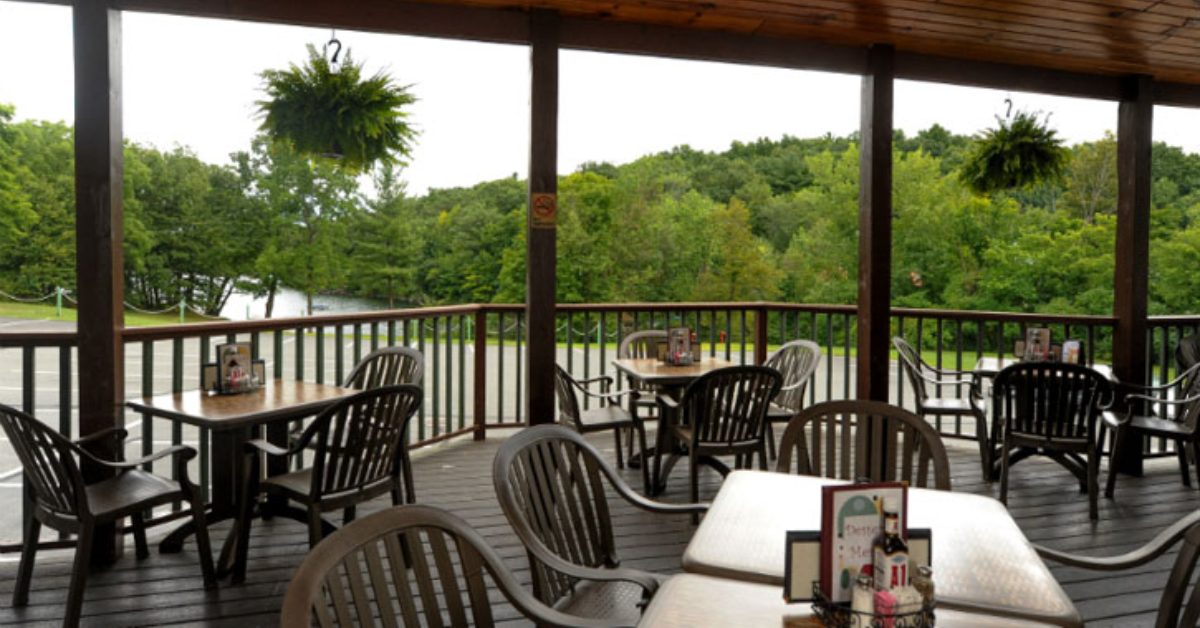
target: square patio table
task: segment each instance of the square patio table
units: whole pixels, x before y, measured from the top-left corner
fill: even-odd
[[[669,578],[659,589],[645,610],[638,625],[645,628],[727,628],[733,626],[744,628],[779,628],[820,626],[812,612],[810,602],[787,603],[783,600],[782,587],[693,574],[681,574]],[[938,628],[1022,628],[1048,625],[1021,619],[998,617],[939,608],[935,611]]]
[[[612,362],[613,366],[625,376],[646,386],[658,389],[661,393],[677,397],[688,384],[710,371],[738,365],[728,360],[711,356],[689,365],[673,365],[662,362],[655,358],[617,359]],[[657,456],[669,427],[668,418],[659,413],[655,445],[647,450],[646,456]],[[666,478],[658,478],[658,465],[654,466],[651,482],[654,494],[662,493]],[[628,408],[630,415],[636,417],[638,396],[635,392],[629,395]],[[649,464],[631,455],[629,462],[630,467],[637,468],[641,464]]]
[[[218,395],[199,390],[193,390],[127,400],[128,407],[149,417],[157,417],[210,430],[212,439],[209,501],[212,507],[207,519],[208,524],[228,519],[236,520],[245,467],[244,445],[262,425],[267,427],[268,438],[277,444],[286,444],[288,422],[317,414],[338,401],[360,391],[338,386],[299,381],[275,379],[256,391],[231,395]],[[170,533],[160,544],[160,550],[167,553],[180,551],[184,539],[195,531],[189,521]],[[236,522],[224,544],[218,565],[221,573],[227,572],[231,562],[236,531]],[[285,461],[273,461],[269,473],[286,472]]]
[[[1002,504],[994,498],[926,489],[911,488],[908,499],[908,526],[932,529],[933,569],[939,608],[1072,627],[1083,625],[1078,611]],[[817,477],[745,470],[729,474],[685,551],[681,565],[686,572],[776,586],[780,597],[784,580],[786,531],[792,530],[820,530],[821,486],[846,483]]]

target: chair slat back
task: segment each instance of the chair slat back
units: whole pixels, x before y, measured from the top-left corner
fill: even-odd
[[[1176,348],[1175,355],[1175,359],[1180,373],[1184,373],[1198,363],[1200,363],[1200,335],[1190,334],[1181,338]],[[1184,389],[1189,387],[1190,381],[1180,382]]]
[[[1161,598],[1156,621],[1156,628],[1192,628],[1200,624],[1200,586],[1193,586],[1192,579],[1198,559],[1200,559],[1200,524],[1190,528],[1185,535]]]
[[[782,438],[776,470],[780,472],[847,480],[869,479],[873,481],[906,481],[913,486],[950,490],[950,467],[945,447],[938,433],[918,416],[904,409],[883,402],[865,401],[833,401],[818,404],[803,410],[789,422]],[[873,466],[867,451],[867,437],[872,429],[878,434],[886,435],[885,457],[882,466]]]
[[[898,336],[893,338],[893,344],[897,350],[901,367],[914,393],[918,408],[924,406],[928,398],[925,380],[922,376],[924,363],[916,349],[903,338]]]
[[[400,447],[404,447],[403,436],[407,423],[422,403],[423,391],[413,383],[368,389],[341,401],[321,413],[309,427],[315,447],[312,481],[313,496],[329,496],[342,494],[390,480]]]
[[[505,443],[497,455],[494,472],[497,494],[511,523],[521,536],[532,535],[545,548],[566,562],[589,567],[616,567],[619,561],[616,555],[610,514],[597,454],[578,434],[561,429],[549,430],[538,427]],[[546,566],[530,551],[529,559],[533,573],[534,595],[550,606],[571,592],[576,580]]]
[[[77,518],[87,511],[85,486],[78,467],[74,445],[67,439],[39,420],[12,407],[0,405],[0,424],[3,428],[22,465],[24,474],[39,505],[49,511],[63,516]]]
[[[284,599],[281,626],[404,626],[437,628],[451,626],[490,626],[494,624],[486,574],[497,580],[496,566],[482,555],[480,547],[487,548],[482,538],[454,515],[428,507],[413,505],[391,509],[348,524],[313,550],[297,570]]]
[[[1185,388],[1183,389],[1182,394],[1184,399],[1194,399],[1194,401],[1183,405],[1179,412],[1176,413],[1175,420],[1190,428],[1193,433],[1200,428],[1200,376],[1190,378],[1190,381],[1184,383]]]
[[[581,413],[574,380],[562,367],[555,364],[555,384],[556,394],[560,415],[560,421],[570,421],[574,427],[581,428],[580,419]]]
[[[669,334],[663,330],[642,330],[633,332],[623,338],[618,346],[618,359],[640,359],[657,357],[657,346],[659,342],[666,341]]]
[[[781,391],[775,396],[774,404],[797,413],[802,409],[807,386],[820,362],[821,352],[819,345],[809,340],[796,340],[786,343],[767,360],[764,365],[779,370],[783,377]]]
[[[409,347],[394,346],[377,349],[366,356],[354,367],[345,380],[345,387],[361,390],[400,384],[412,384],[421,385],[423,376],[424,357],[420,351]]]
[[[1087,439],[1092,442],[1101,406],[1110,402],[1112,397],[1112,384],[1093,369],[1084,366],[1052,362],[1020,362],[1002,369],[995,379],[993,387],[995,420],[1003,421],[1006,430],[1015,434],[1038,436],[1048,439]]]
[[[763,366],[734,366],[711,371],[691,382],[684,391],[681,402],[683,420],[691,426],[693,443],[703,445],[724,445],[745,444],[762,438],[769,403],[777,394],[781,386],[782,377],[778,370]]]

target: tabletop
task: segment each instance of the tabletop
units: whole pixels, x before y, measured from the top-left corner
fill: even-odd
[[[663,386],[683,385],[713,370],[738,365],[735,363],[718,357],[703,357],[700,361],[689,365],[673,365],[662,362],[655,358],[627,359],[618,359],[613,361],[614,367],[628,376],[648,384]]]
[[[781,587],[692,574],[671,576],[659,589],[645,610],[638,625],[647,628],[726,628],[733,626],[748,628],[797,628],[818,627],[822,625],[812,616],[811,604],[807,602],[788,604],[783,601]],[[935,612],[938,628],[1015,628],[1040,625],[1029,621],[995,617],[940,608]]]
[[[1082,626],[1078,612],[1002,504],[990,497],[914,488],[909,491],[908,526],[932,529],[933,569],[940,607],[1022,618],[1064,626]],[[821,486],[842,482],[822,478],[757,471],[734,471],[728,476],[688,546],[683,557],[683,570],[693,573],[782,586],[784,574],[785,533],[789,530],[819,530],[820,522]]]
[[[995,377],[1003,368],[1021,361],[1011,357],[997,358],[997,357],[986,356],[978,359],[974,371],[978,375],[985,377]],[[1103,364],[1095,364],[1090,367],[1111,381],[1116,382],[1111,366]]]
[[[274,379],[256,391],[231,395],[219,395],[197,390],[146,397],[127,401],[127,406],[133,410],[214,430],[233,429],[285,419],[300,418],[315,414],[340,399],[355,394],[357,390],[324,384],[280,379]]]

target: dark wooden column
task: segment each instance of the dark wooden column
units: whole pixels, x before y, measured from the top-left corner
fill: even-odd
[[[78,298],[79,428],[80,436],[123,424],[124,374],[122,334],[123,321],[123,263],[122,240],[123,186],[121,52],[121,15],[104,0],[77,0],[73,8],[75,97],[76,220],[76,291]],[[98,530],[93,562],[108,563],[120,552],[120,537],[110,530]],[[82,472],[91,479],[103,476],[102,470],[85,465]]]
[[[526,288],[527,366],[528,371],[526,397],[527,420],[530,425],[555,421],[554,365],[556,358],[555,325],[556,291],[556,251],[558,82],[559,18],[556,12],[535,9],[531,14],[531,125],[527,235],[527,284]]]
[[[1127,79],[1119,106],[1118,121],[1118,197],[1114,284],[1114,315],[1116,319],[1113,349],[1114,373],[1121,382],[1144,384],[1146,379],[1149,248],[1150,230],[1152,133],[1153,123],[1153,80],[1146,75]],[[1140,475],[1142,471],[1141,441],[1118,451],[1116,464],[1121,472]]]
[[[869,49],[866,71],[862,80],[861,105],[859,253],[858,288],[857,395],[859,399],[888,401],[888,391],[890,329],[890,293],[892,230],[892,161],[894,50],[891,46],[877,45]]]

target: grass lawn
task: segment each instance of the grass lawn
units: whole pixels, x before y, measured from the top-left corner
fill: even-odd
[[[77,320],[77,311],[72,308],[64,307],[60,318],[53,303],[30,304],[0,301],[0,317],[53,321],[57,320],[73,322]],[[149,315],[130,311],[126,311],[125,316],[125,325],[130,327],[167,325],[179,323],[179,316],[177,311],[169,313]],[[185,320],[189,323],[211,321],[188,311]]]

